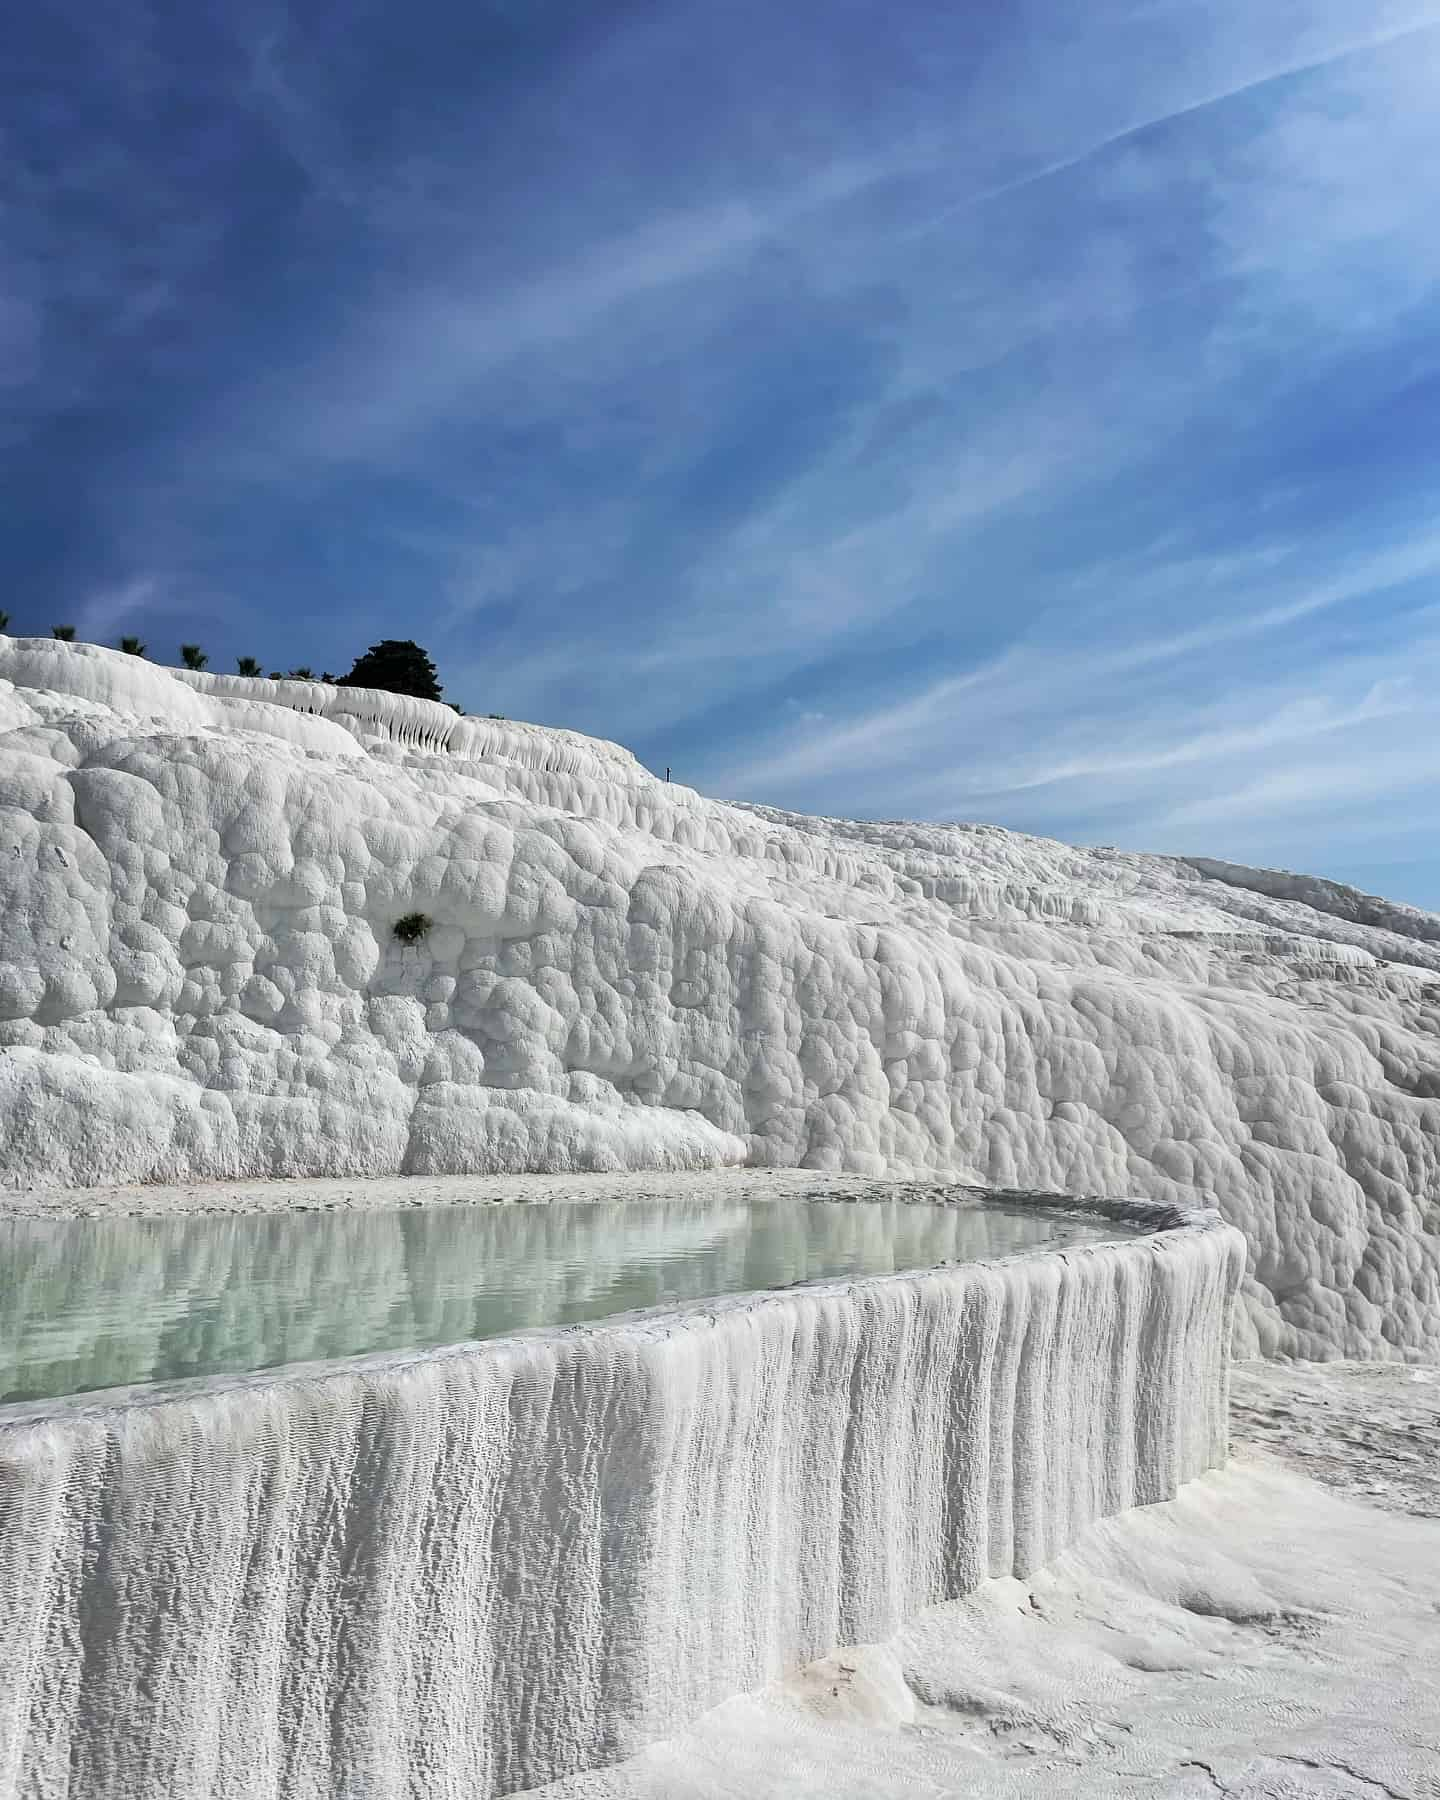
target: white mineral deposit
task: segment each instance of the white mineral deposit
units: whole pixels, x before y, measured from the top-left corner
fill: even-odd
[[[989,827],[854,823],[723,804],[653,777],[618,746],[370,690],[181,672],[89,645],[0,637],[0,1308],[0,1800],[476,1800],[542,1788],[555,1800],[791,1795],[1424,1796],[1440,1795],[1440,918],[1324,881],[1224,863],[1070,847]],[[1008,1207],[1073,1235],[937,1246],[932,1209]],[[483,1199],[494,1294],[454,1286],[468,1214]],[[338,1266],[354,1303],[298,1315]],[[819,1238],[775,1225],[835,1208]]]
[[[0,637],[1,1086],[9,1183],[34,1187],[293,1177],[794,1167],[1216,1205],[1251,1246],[1238,1349],[1270,1355],[1432,1357],[1440,1352],[1440,918],[1312,880],[1153,856],[1072,848],[991,828],[858,824],[720,804],[654,778],[617,746],[376,692],[169,670],[94,646]],[[394,923],[415,912],[432,921],[420,942],[398,943]]]

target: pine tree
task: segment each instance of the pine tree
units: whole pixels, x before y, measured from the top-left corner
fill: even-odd
[[[349,674],[340,678],[336,685],[351,687],[371,688],[438,701],[443,696],[434,665],[426,652],[415,642],[408,640],[382,640],[357,659]]]

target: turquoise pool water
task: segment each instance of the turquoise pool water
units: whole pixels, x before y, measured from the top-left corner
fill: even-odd
[[[611,1314],[828,1278],[866,1276],[1127,1237],[1132,1231],[1109,1221],[1005,1203],[941,1204],[730,1198],[463,1205],[381,1212],[337,1211],[66,1220],[0,1219],[0,1404],[132,1385],[493,1337],[524,1329],[594,1321]]]

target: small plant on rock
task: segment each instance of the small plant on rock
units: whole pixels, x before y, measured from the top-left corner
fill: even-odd
[[[402,944],[408,946],[418,943],[426,936],[432,927],[433,921],[428,915],[418,911],[407,914],[396,920],[392,928],[394,937]]]

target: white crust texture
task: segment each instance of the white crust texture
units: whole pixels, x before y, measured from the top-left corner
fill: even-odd
[[[1440,1348],[1440,918],[1316,880],[1230,865],[1063,846],[990,827],[855,823],[722,804],[650,776],[625,750],[566,731],[458,716],[445,706],[364,690],[173,671],[92,646],[0,637],[0,1167],[11,1188],[295,1177],[685,1171],[744,1164],[1217,1204],[1251,1247],[1238,1349],[1277,1355],[1420,1358]],[[418,911],[432,922],[417,944],[396,941],[395,921]]]
[[[0,1411],[0,1792],[90,1800],[333,1800],[483,1800],[620,1759],[692,1721],[721,1699],[776,1679],[841,1644],[887,1636],[921,1607],[1048,1563],[1097,1518],[1167,1498],[1226,1457],[1226,1345],[1245,1246],[1213,1213],[1120,1203],[1109,1212],[1152,1233],[1109,1244],[761,1295],[471,1346]]]

